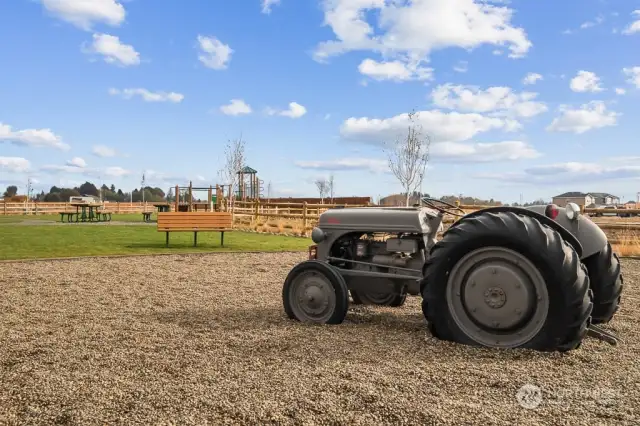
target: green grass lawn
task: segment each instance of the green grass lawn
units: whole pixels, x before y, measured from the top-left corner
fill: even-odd
[[[69,225],[10,225],[0,226],[0,260],[67,257],[100,255],[181,253],[227,251],[290,251],[305,250],[312,243],[310,239],[233,231],[225,234],[225,247],[220,247],[220,234],[216,232],[203,232],[198,234],[198,246],[193,248],[193,232],[178,232],[170,234],[170,246],[165,248],[165,233],[157,231],[155,226],[79,224]]]

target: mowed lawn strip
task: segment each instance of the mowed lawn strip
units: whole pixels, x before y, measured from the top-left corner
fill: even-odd
[[[236,231],[224,233],[224,247],[220,247],[220,232],[198,232],[198,247],[193,247],[193,232],[171,232],[169,248],[165,247],[165,233],[157,231],[155,226],[112,225],[84,224],[79,225],[54,226],[48,225],[13,226],[9,225],[0,227],[0,260],[49,258],[106,255],[184,253],[227,251],[305,251],[311,243],[310,239],[304,238],[242,232]]]

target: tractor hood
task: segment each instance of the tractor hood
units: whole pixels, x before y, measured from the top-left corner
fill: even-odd
[[[430,228],[430,223],[437,218],[437,212],[428,208],[406,207],[356,207],[354,208],[339,208],[327,210],[320,215],[318,227],[322,229],[349,229],[354,231],[375,232],[414,232],[423,233]]]

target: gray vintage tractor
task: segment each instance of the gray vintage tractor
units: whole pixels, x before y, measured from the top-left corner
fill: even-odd
[[[609,322],[618,309],[623,285],[620,263],[602,230],[571,203],[564,208],[553,204],[527,207],[491,207],[467,214],[455,205],[425,197],[419,205],[404,208],[388,207],[336,208],[323,213],[311,236],[314,243],[309,249],[309,259],[296,265],[286,277],[282,293],[284,309],[289,318],[304,322],[338,324],[344,320],[350,303],[395,306],[403,305],[408,295],[421,295],[423,313],[431,333],[436,338],[470,345],[501,348],[526,348],[544,351],[566,351],[578,348],[587,333],[615,344],[616,339],[597,325]],[[437,235],[447,214],[460,217],[438,239]]]

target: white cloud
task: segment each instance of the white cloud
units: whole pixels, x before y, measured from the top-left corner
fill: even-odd
[[[623,30],[623,34],[627,35],[631,35],[640,32],[640,10],[636,10],[631,13],[631,15],[635,17],[635,21],[634,21],[630,24]]]
[[[95,145],[92,149],[92,153],[96,156],[103,158],[110,157],[115,157],[117,154],[116,150],[112,148],[102,145]]]
[[[541,154],[528,144],[521,141],[503,141],[505,142],[485,143],[474,143],[444,142],[435,144],[431,146],[430,154],[435,162],[487,162],[510,161],[538,158]]]
[[[597,17],[592,21],[587,21],[583,23],[580,25],[580,29],[586,29],[594,27],[603,23],[605,18],[601,15]]]
[[[280,0],[262,0],[262,13],[265,14],[270,14],[271,12],[272,7],[280,4]]]
[[[492,5],[486,1],[464,0],[425,0],[409,2],[403,1],[369,0],[333,0],[322,2],[324,13],[324,24],[331,27],[336,39],[320,43],[316,48],[313,55],[315,60],[323,62],[331,57],[353,51],[370,51],[380,53],[386,61],[397,60],[408,63],[419,61],[427,62],[433,51],[454,47],[470,50],[485,45],[493,45],[508,48],[511,52],[509,56],[515,58],[525,56],[532,45],[523,29],[515,27],[511,24],[513,10],[507,7]],[[371,25],[367,20],[367,15],[377,17],[377,25]]]
[[[385,172],[389,170],[387,160],[382,159],[360,158],[343,158],[339,159],[326,161],[296,161],[294,164],[298,167],[305,169],[332,171],[368,170],[376,173]]]
[[[593,101],[586,104],[581,105],[579,109],[572,109],[564,105],[560,107],[560,116],[554,119],[551,124],[547,127],[547,131],[566,132],[572,132],[576,134],[582,134],[591,130],[617,125],[617,118],[622,114],[612,111],[608,111],[604,102],[598,101]]]
[[[75,157],[65,163],[69,166],[81,168],[86,168],[87,164],[85,160],[80,157]]]
[[[145,102],[166,102],[179,103],[184,99],[184,95],[180,93],[159,91],[157,92],[152,92],[143,88],[128,88],[120,90],[121,89],[110,88],[108,92],[111,96],[120,96],[124,99],[131,99],[135,96],[140,96]]]
[[[122,4],[116,0],[41,0],[44,7],[51,14],[84,30],[90,30],[94,23],[103,23],[112,26],[119,26],[125,20],[125,10]]]
[[[52,174],[78,174],[96,178],[101,177],[110,177],[117,178],[130,175],[133,173],[132,172],[123,168],[118,166],[114,166],[103,168],[94,168],[88,167],[85,161],[81,158],[76,157],[69,161],[64,165],[45,165],[40,168],[41,171]]]
[[[626,89],[622,88],[615,88],[615,93],[618,95],[622,95],[626,94]]]
[[[132,45],[125,44],[120,41],[119,37],[107,34],[93,34],[93,43],[89,46],[83,44],[81,48],[84,53],[102,55],[104,61],[107,63],[125,67],[139,65],[141,61],[139,54]]]
[[[541,74],[537,73],[529,72],[524,78],[522,82],[523,84],[527,85],[531,85],[536,84],[537,81],[543,80],[543,76]]]
[[[514,115],[518,117],[532,117],[547,111],[547,107],[544,103],[533,101],[537,97],[537,93],[528,92],[516,93],[509,87],[493,87],[483,90],[475,86],[466,86],[445,84],[437,87],[431,93],[433,103],[442,108],[484,113],[493,112],[504,115]]]
[[[457,142],[469,140],[480,133],[493,130],[514,131],[520,128],[519,122],[507,118],[491,117],[475,113],[444,112],[439,110],[417,111],[416,122],[421,125],[423,130],[431,139],[433,143],[444,142]],[[382,119],[363,117],[358,118],[352,117],[344,121],[340,130],[342,137],[374,145],[380,145],[394,140],[405,133],[409,123],[408,114],[404,113],[388,118]]]
[[[4,124],[0,121],[0,142],[6,142],[24,146],[39,147],[49,147],[63,150],[67,150],[70,148],[68,144],[62,142],[62,138],[54,133],[49,129],[36,129],[12,130],[11,126]]]
[[[121,167],[117,166],[110,166],[112,167],[107,167],[103,170],[102,174],[106,176],[115,177],[121,177],[130,175],[132,172]]]
[[[23,172],[27,172],[30,168],[30,163],[27,159],[20,157],[4,157],[0,156],[0,169],[5,169],[11,172],[18,173]]]
[[[634,66],[636,67],[624,68],[623,67],[623,72],[628,78],[627,82],[635,86],[635,87],[640,89],[640,66]]]
[[[305,107],[301,105],[296,102],[290,102],[288,110],[278,110],[268,107],[264,110],[267,115],[278,115],[287,117],[295,119],[299,118],[305,115],[307,111]]]
[[[478,163],[521,160],[537,158],[541,155],[532,147],[524,142],[518,141],[506,141],[494,143],[472,143],[444,142],[431,145],[430,152],[430,157],[433,162],[462,163]],[[334,171],[366,170],[376,173],[389,173],[389,168],[387,159],[379,159],[356,157],[358,158],[343,158],[326,161],[296,161],[295,165],[300,168],[317,170]]]
[[[221,112],[227,115],[238,116],[236,115],[250,114],[252,111],[251,107],[247,104],[241,99],[232,99],[228,105],[224,105],[220,107]]]
[[[223,43],[215,37],[213,37],[198,35],[197,38],[200,51],[198,58],[206,67],[217,70],[227,69],[232,53],[234,52],[229,45]]]
[[[566,162],[546,165],[536,166],[517,172],[493,173],[484,173],[473,175],[474,178],[486,179],[512,182],[520,185],[525,184],[537,185],[544,184],[558,185],[559,181],[565,184],[582,184],[585,182],[600,182],[608,180],[633,179],[640,179],[640,166],[634,165],[611,165],[599,163]]]
[[[459,61],[458,64],[453,67],[453,69],[455,72],[462,73],[466,73],[468,70],[468,62],[466,61]]]
[[[600,87],[600,79],[595,73],[587,71],[581,70],[577,74],[570,82],[570,88],[575,92],[599,92],[605,90]]]
[[[161,172],[154,170],[146,170],[144,171],[146,182],[150,185],[154,185],[163,186],[168,184],[173,186],[177,183],[182,182],[187,182],[191,181],[196,182],[204,182],[208,180],[204,177],[196,174],[195,173],[189,176],[178,175]]]
[[[432,80],[433,68],[423,67],[417,63],[406,63],[402,61],[387,61],[379,62],[372,59],[364,59],[360,64],[358,68],[359,72],[364,75],[379,81],[386,80],[398,81],[423,80]]]

